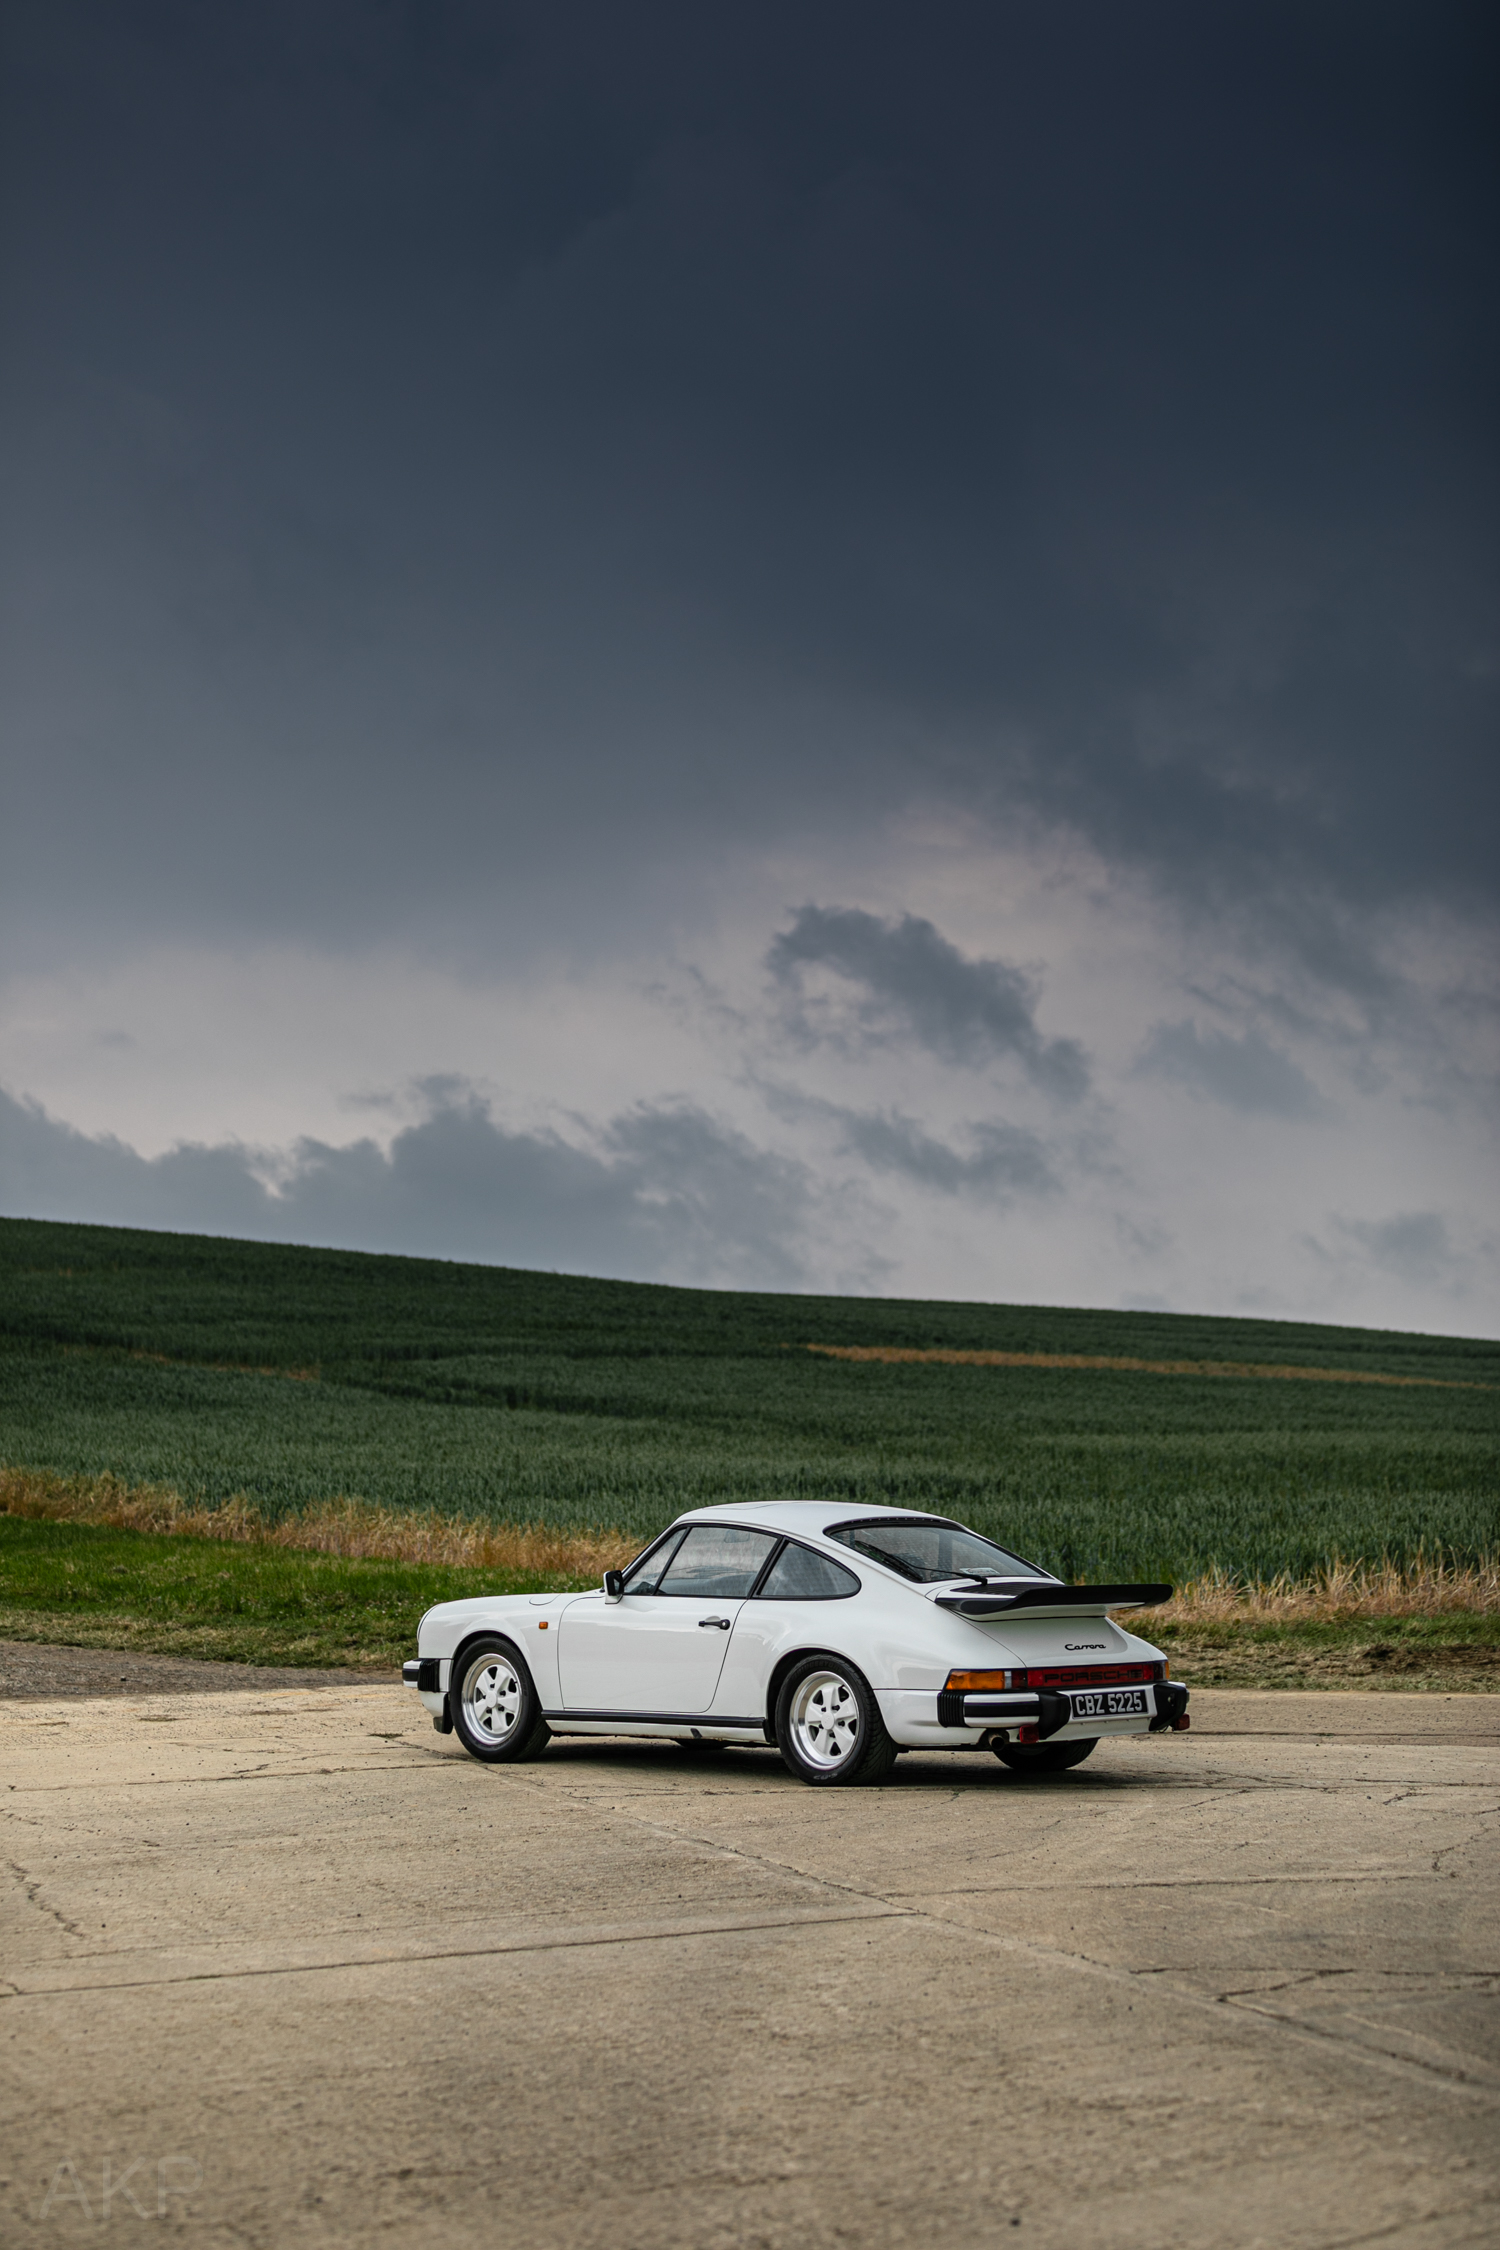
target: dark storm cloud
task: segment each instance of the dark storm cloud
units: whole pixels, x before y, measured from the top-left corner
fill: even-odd
[[[1076,1101],[1088,1088],[1088,1066],[1076,1040],[1043,1038],[1035,1024],[1035,983],[1021,971],[996,959],[968,959],[928,921],[911,915],[885,920],[862,910],[807,905],[772,943],[766,962],[786,1001],[785,1020],[797,1036],[812,1043],[822,1036],[874,1045],[904,1035],[949,1064],[984,1067],[1010,1058],[1019,1062],[1037,1085],[1054,1097]],[[805,971],[827,968],[853,990],[852,1009],[833,1014],[808,998]]]
[[[923,1131],[913,1120],[896,1113],[839,1112],[845,1143],[875,1170],[898,1174],[948,1195],[973,1195],[991,1201],[1055,1191],[1059,1185],[1041,1140],[1029,1131],[1003,1124],[977,1124],[969,1128],[967,1153]]]
[[[279,1165],[276,1191],[262,1183],[253,1152],[239,1146],[181,1147],[149,1161],[113,1138],[89,1138],[0,1092],[0,1209],[7,1213],[303,1242],[618,1276],[796,1287],[803,1279],[802,1248],[817,1198],[803,1166],[762,1151],[692,1107],[638,1108],[611,1123],[593,1154],[549,1133],[513,1133],[498,1125],[483,1102],[451,1081],[436,1092],[430,1116],[396,1135],[388,1154],[370,1140],[337,1148],[305,1139]]]
[[[1241,1112],[1289,1118],[1313,1117],[1325,1107],[1315,1087],[1298,1065],[1255,1030],[1238,1036],[1213,1028],[1201,1033],[1191,1020],[1156,1026],[1135,1067],[1140,1074],[1165,1078]]]
[[[846,833],[914,800],[1063,824],[1202,914],[1249,913],[1336,983],[1368,975],[1369,946],[1332,908],[1491,895],[1495,339],[1489,12],[1457,4],[1021,5],[570,5],[23,0],[9,12],[7,229],[14,580],[4,888],[15,947],[155,931],[445,932],[525,946],[561,920],[571,944],[650,924],[725,847]]]
[[[841,1150],[859,1157],[873,1172],[903,1177],[922,1187],[1003,1207],[1019,1197],[1054,1193],[1061,1185],[1045,1142],[1036,1133],[1000,1120],[971,1121],[960,1129],[961,1146],[935,1136],[916,1120],[895,1109],[865,1110],[839,1104],[784,1084],[762,1080],[757,1089],[772,1113],[795,1125],[813,1123],[833,1132]]]

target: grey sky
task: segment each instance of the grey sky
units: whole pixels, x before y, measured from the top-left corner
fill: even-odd
[[[34,1110],[155,1159],[178,1142],[255,1151],[266,1225],[564,1264],[815,1284],[836,1272],[988,1295],[985,1274],[1024,1270],[1027,1288],[1463,1323],[1494,1319],[1493,1098],[1496,288],[1492,17],[1478,6],[1053,4],[764,8],[261,0],[18,0],[8,14],[4,102],[6,684],[0,836],[0,1201],[39,1196]],[[1262,1211],[1207,1249],[1183,1198],[1225,1203],[1159,1156],[1187,1116],[1263,1134],[1253,1166],[1287,1260],[1278,1278]],[[925,1224],[921,1193],[1014,1214],[978,1268]],[[645,1225],[657,1155],[686,1122],[678,1163],[698,1202]],[[453,1141],[442,1208],[399,1184]],[[1431,1257],[1381,1248],[1411,1212],[1434,1217]],[[1121,1241],[1177,1243],[1137,1283]],[[191,1222],[248,1225],[239,1185]],[[381,1166],[356,1195],[350,1154],[368,1132]],[[64,1132],[54,1161],[97,1215]],[[755,1091],[797,1082],[801,1123]]]
[[[1293,1118],[1316,1114],[1320,1097],[1304,1072],[1257,1029],[1238,1037],[1213,1027],[1201,1034],[1191,1020],[1155,1027],[1137,1066],[1143,1073],[1159,1075],[1241,1111]]]

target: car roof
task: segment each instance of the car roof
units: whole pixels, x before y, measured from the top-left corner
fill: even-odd
[[[735,1504],[714,1505],[685,1512],[674,1521],[736,1522],[805,1537],[824,1535],[828,1527],[850,1522],[868,1522],[883,1518],[951,1523],[951,1519],[912,1509],[844,1502],[786,1499]]]

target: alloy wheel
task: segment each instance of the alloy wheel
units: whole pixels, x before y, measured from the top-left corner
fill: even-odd
[[[851,1764],[858,1749],[860,1718],[858,1701],[851,1683],[832,1670],[812,1672],[797,1685],[790,1712],[791,1728],[797,1751],[809,1766],[826,1770]]]

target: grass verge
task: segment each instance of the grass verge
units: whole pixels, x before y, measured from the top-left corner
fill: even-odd
[[[47,1522],[0,1516],[0,1638],[286,1666],[392,1667],[415,1652],[417,1622],[428,1605],[482,1591],[531,1591],[559,1583],[554,1573],[499,1571],[292,1551],[266,1542],[211,1540],[179,1532],[153,1533],[72,1522]]]
[[[109,1475],[73,1478],[13,1469],[0,1471],[0,1638],[284,1666],[395,1666],[414,1652],[419,1615],[433,1603],[477,1594],[587,1586],[636,1549],[623,1535],[564,1532],[540,1526],[493,1526],[428,1514],[397,1513],[354,1499],[334,1499],[272,1524],[242,1498],[207,1508],[162,1485],[129,1486]]]
[[[1500,1692],[1500,1616],[1477,1613],[1427,1617],[1386,1618],[1378,1624],[1363,1617],[1304,1618],[1272,1623],[1233,1619],[1214,1627],[1132,1620],[1136,1629],[1163,1649],[1171,1661],[1173,1675],[1192,1687],[1390,1689],[1453,1692]]]
[[[163,1486],[128,1486],[113,1477],[65,1478],[45,1472],[0,1470],[0,1637],[282,1665],[393,1666],[412,1652],[421,1610],[437,1601],[477,1594],[589,1585],[632,1552],[635,1543],[617,1531],[582,1534],[536,1525],[508,1526],[387,1510],[356,1499],[334,1499],[272,1525],[242,1498],[208,1509]],[[1500,1690],[1500,1564],[1461,1567],[1421,1556],[1408,1567],[1329,1565],[1310,1580],[1244,1584],[1218,1574],[1181,1587],[1170,1605],[1130,1620],[1171,1655],[1175,1674],[1192,1685]]]
[[[1171,1655],[1176,1676],[1203,1686],[1375,1686],[1452,1691],[1500,1690],[1500,1560],[1464,1566],[1421,1554],[1408,1564],[1351,1565],[1336,1559],[1308,1579],[1242,1583],[1215,1573],[1180,1587],[1171,1603],[1131,1621]]]

